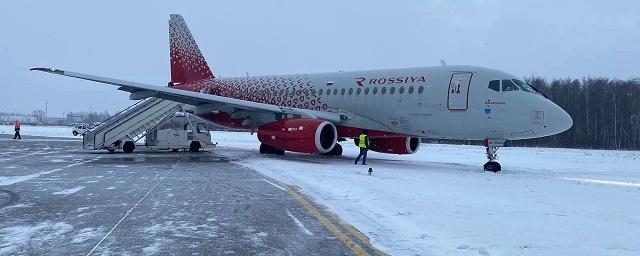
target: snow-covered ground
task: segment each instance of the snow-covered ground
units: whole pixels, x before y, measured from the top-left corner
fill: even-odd
[[[34,136],[54,137],[75,138],[82,139],[82,136],[76,136],[74,137],[72,133],[73,127],[67,126],[42,126],[22,125],[20,131],[21,135]],[[15,131],[13,125],[0,125],[0,134],[14,135]]]
[[[370,152],[368,162],[374,171],[372,176],[367,175],[367,167],[352,164],[358,150],[351,141],[343,142],[344,156],[338,158],[304,154],[287,153],[284,157],[257,154],[259,143],[256,138],[248,133],[214,132],[212,138],[220,144],[213,151],[234,157],[239,163],[290,185],[299,187],[301,191],[325,206],[371,238],[371,242],[380,249],[395,255],[640,255],[640,152],[538,148],[502,148],[498,151],[503,171],[497,174],[481,172],[481,167],[485,161],[483,147],[469,146],[423,144],[418,154],[401,156]]]
[[[344,157],[327,157],[287,152],[285,156],[259,155],[258,151],[259,143],[254,134],[229,132],[213,132],[212,138],[220,144],[212,151],[233,157],[239,163],[287,184],[295,186],[371,238],[371,242],[380,249],[394,255],[640,255],[640,152],[537,148],[502,148],[498,151],[504,171],[496,174],[481,172],[481,166],[485,163],[483,147],[469,146],[424,144],[417,154],[400,156],[370,152],[367,167],[352,164],[358,150],[351,141],[341,143],[344,149]],[[72,137],[70,127],[22,126],[22,135],[58,137]],[[13,134],[13,127],[2,125],[0,134]],[[368,166],[374,169],[373,176],[366,175]],[[70,190],[57,193],[74,193]]]

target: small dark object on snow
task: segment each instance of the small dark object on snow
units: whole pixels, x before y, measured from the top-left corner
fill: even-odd
[[[368,173],[371,177],[373,171],[371,167],[368,169]]]

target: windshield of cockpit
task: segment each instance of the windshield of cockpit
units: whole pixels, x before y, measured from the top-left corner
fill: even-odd
[[[489,82],[488,88],[498,92],[503,91],[518,91],[518,90],[522,91],[536,94],[541,95],[538,91],[529,84],[524,81],[517,79],[504,79],[502,80],[493,80]]]

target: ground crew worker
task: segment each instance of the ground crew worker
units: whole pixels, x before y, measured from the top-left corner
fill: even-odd
[[[362,157],[362,165],[366,165],[366,161],[367,153],[369,145],[369,139],[367,135],[367,130],[362,130],[362,131],[358,138],[358,146],[360,149],[360,153],[356,159],[355,162],[356,166],[357,165],[360,158]]]
[[[15,123],[15,132],[13,140],[14,139],[21,139],[20,132],[20,128],[21,124],[19,120],[16,120]]]

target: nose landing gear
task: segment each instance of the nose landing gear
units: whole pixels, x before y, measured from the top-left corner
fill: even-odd
[[[484,164],[484,171],[493,172],[495,173],[501,171],[501,165],[496,161],[497,157],[497,153],[496,152],[500,146],[503,146],[505,141],[504,139],[485,139],[484,143],[486,148],[486,154],[489,161],[488,162]]]

